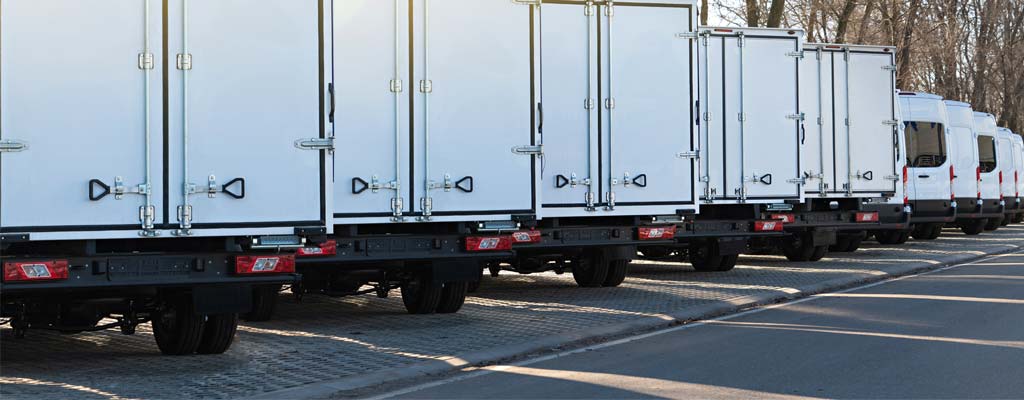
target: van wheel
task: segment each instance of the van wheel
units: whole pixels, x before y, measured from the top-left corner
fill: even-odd
[[[626,277],[631,260],[618,259],[612,261],[609,265],[607,276],[602,286],[607,287],[616,287],[621,285]]]
[[[221,314],[209,316],[205,322],[201,339],[198,347],[195,353],[202,354],[221,354],[227,351],[232,344],[237,330],[238,322],[238,314]]]
[[[439,313],[454,313],[460,310],[464,304],[467,296],[469,286],[469,282],[448,282],[443,285],[439,302],[436,311]]]
[[[281,285],[260,285],[253,288],[252,310],[241,317],[248,322],[256,322],[269,321],[275,312],[278,301],[279,293],[281,289]]]
[[[203,332],[204,318],[194,312],[191,297],[187,295],[180,299],[170,302],[166,308],[155,315],[152,322],[153,333],[158,347],[164,355],[188,355],[196,352],[201,342]]]
[[[815,246],[811,256],[808,261],[815,262],[819,261],[824,258],[828,251],[828,246],[823,245],[821,246]]]
[[[730,255],[728,256],[722,256],[722,260],[718,267],[715,271],[720,272],[725,272],[730,271],[734,269],[738,261],[739,255]]]
[[[925,238],[928,240],[934,240],[939,238],[943,232],[944,224],[939,223],[935,224],[932,224],[932,228],[930,234]]]
[[[824,256],[828,249],[828,245],[816,246],[809,240],[810,234],[801,234],[784,241],[782,247],[783,253],[789,261],[800,262],[815,261],[814,257],[820,254],[819,259]]]
[[[402,283],[401,290],[402,299],[408,313],[413,314],[430,314],[436,312],[442,296],[443,285],[421,278]]]
[[[1000,227],[1002,220],[1002,218],[990,218],[992,219],[988,219],[987,223],[984,228],[985,231],[996,231]]]
[[[1024,213],[1016,213],[1018,214],[1014,214],[1012,220],[1013,223],[1019,223],[1024,222]]]
[[[1001,226],[1008,226],[1010,223],[1013,216],[1012,214],[1006,214],[1002,220],[1001,222]]]
[[[723,261],[723,257],[707,245],[692,245],[689,250],[689,262],[697,271],[704,272],[713,272],[718,270]]]
[[[909,240],[911,232],[907,230],[886,230],[888,231],[877,232],[875,236],[877,240],[880,244],[893,245],[898,245],[906,243]]]
[[[610,264],[602,254],[598,253],[590,256],[579,259],[572,267],[572,273],[575,281],[581,287],[602,287],[607,278]]]
[[[865,233],[853,237],[850,241],[848,247],[846,248],[846,252],[853,252],[857,251],[862,244],[866,237]]]
[[[977,235],[983,232],[987,224],[987,219],[977,219],[975,220],[967,220],[959,224],[959,227],[963,233],[970,236]]]

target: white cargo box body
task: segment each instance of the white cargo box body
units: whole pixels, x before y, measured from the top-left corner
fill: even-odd
[[[332,2],[333,28],[333,89],[336,101],[332,119],[336,142],[333,202],[335,224],[407,222],[507,220],[518,215],[535,215],[538,201],[539,143],[536,136],[539,123],[538,6],[503,0],[340,0]]]
[[[1024,192],[1024,174],[1024,138],[1008,130],[1011,136],[1014,147],[1013,154],[1015,162],[1014,164],[1015,172],[1014,178],[1015,182],[1015,197],[1019,198],[1021,192]]]
[[[704,204],[738,203],[778,203],[788,200],[803,200],[801,159],[802,119],[800,112],[800,59],[804,32],[799,30],[741,28],[701,28],[699,45],[700,179],[703,192],[701,199]]]
[[[959,198],[976,198],[980,192],[979,184],[977,177],[979,162],[977,139],[974,123],[974,113],[969,104],[961,102],[945,100],[949,125],[948,129],[950,133],[950,152],[949,157],[954,167],[954,178],[953,193]]]
[[[96,0],[7,0],[0,4],[0,138],[7,144],[0,156],[0,230],[5,235],[27,235],[30,240],[94,239],[184,235],[200,236],[294,234],[297,228],[321,230],[325,223],[324,181],[325,163],[320,152],[296,148],[296,139],[323,137],[318,2],[277,0],[208,2],[180,0],[125,3]]]
[[[941,96],[926,93],[900,92],[899,103],[907,142],[908,168],[908,195],[911,200],[949,200],[952,192],[952,181],[949,168],[952,164],[949,146],[953,139],[949,133],[949,120],[945,104]]]
[[[1004,198],[1009,199],[1014,199],[1017,195],[1016,185],[1017,175],[1017,165],[1020,160],[1020,156],[1017,151],[1016,142],[1014,139],[1015,135],[1008,129],[1001,127],[997,128],[998,140],[999,164],[999,168],[1002,173],[1001,193]]]
[[[695,50],[696,6],[691,0],[615,2],[612,6],[584,1],[544,1],[542,7],[541,42],[544,163],[542,189],[542,217],[638,215],[670,215],[695,211],[696,134],[693,109],[695,102]]]
[[[999,149],[998,133],[995,118],[991,114],[980,112],[975,112],[974,117],[976,133],[978,137],[977,146],[979,153],[979,162],[981,170],[981,181],[980,188],[982,199],[991,201],[999,199],[1002,191],[999,181],[999,176],[1004,162],[1002,153]]]
[[[822,44],[806,44],[801,72],[801,105],[806,117],[807,138],[804,144],[803,161],[804,175],[807,179],[807,197],[846,197],[873,198],[895,193],[901,180],[896,159],[900,157],[897,125],[894,48],[887,47]]]

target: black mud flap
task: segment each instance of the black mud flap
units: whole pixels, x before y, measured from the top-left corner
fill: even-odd
[[[437,260],[432,263],[431,274],[432,281],[436,283],[455,282],[473,282],[478,280],[480,276],[480,272],[483,267],[479,259],[459,259]]]
[[[733,255],[738,255],[746,252],[748,245],[748,239],[743,237],[726,237],[717,239],[717,246],[718,254],[726,256]]]
[[[609,260],[633,260],[639,257],[637,254],[638,250],[637,246],[609,246],[601,249]]]
[[[810,232],[811,241],[814,246],[829,246],[833,245],[837,243],[837,230],[833,229],[815,229]]]
[[[240,313],[244,313],[252,311],[253,290],[251,285],[209,285],[192,288],[192,292],[194,309],[197,314],[210,315]]]

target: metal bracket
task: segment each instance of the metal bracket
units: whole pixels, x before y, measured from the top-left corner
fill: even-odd
[[[693,40],[700,38],[702,36],[697,32],[683,32],[675,34],[675,37],[680,39],[684,39]]]
[[[13,152],[20,152],[28,149],[29,145],[25,142],[11,139],[0,140],[0,153]]]
[[[154,69],[155,65],[154,60],[154,55],[151,53],[140,53],[138,56],[138,68],[141,70],[150,70]]]
[[[884,65],[886,66],[882,66],[881,69],[889,71],[893,71],[893,72],[897,71],[898,67],[895,65]]]
[[[869,180],[873,180],[873,172],[871,171],[867,171],[862,173],[858,170],[856,174],[850,176],[857,179],[861,179],[871,181]]]
[[[594,109],[595,107],[595,100],[592,98],[587,98],[585,101],[585,106],[584,104],[585,109],[590,110]]]
[[[191,70],[193,65],[192,62],[192,55],[188,53],[179,53],[176,57],[176,68],[179,70]]]
[[[677,158],[686,159],[699,159],[700,154],[698,149],[693,151],[686,151],[677,153],[676,156]]]
[[[403,81],[401,80],[394,80],[394,79],[389,81],[389,90],[394,93],[399,93],[403,92]]]
[[[535,155],[539,156],[543,155],[543,145],[529,145],[527,146],[517,146],[512,148],[511,152],[518,155]]]
[[[708,111],[701,114],[704,121],[711,121],[712,119],[712,115],[710,111]]]
[[[798,113],[796,114],[791,114],[786,116],[787,120],[788,119],[799,121],[803,121],[807,118],[805,113]]]
[[[607,98],[605,101],[605,108],[610,110],[615,108],[616,103],[614,98]]]
[[[901,180],[901,176],[899,175],[886,175],[884,178],[884,179],[893,181],[897,181]]]
[[[335,151],[333,136],[326,138],[309,138],[296,140],[294,143],[295,147],[303,150],[326,151]]]
[[[899,124],[900,123],[896,120],[886,120],[882,122],[883,125],[892,126],[898,126]]]
[[[608,2],[604,10],[606,10],[604,12],[605,16],[609,17],[613,17],[614,15],[614,5],[612,1],[608,1]]]
[[[145,184],[141,184],[130,188],[124,185],[123,177],[116,175],[113,187],[110,186],[98,179],[93,179],[89,181],[89,201],[98,201],[109,195],[114,195],[115,200],[122,200],[126,194],[148,195],[152,189]],[[97,188],[102,190],[97,192]]]
[[[802,185],[805,185],[806,183],[806,179],[802,178],[794,178],[796,179],[791,179],[787,180],[787,183]]]
[[[512,0],[513,3],[523,5],[541,5],[541,0]]]
[[[753,174],[752,176],[745,179],[746,182],[757,184],[759,183],[767,185],[771,185],[773,181],[773,174],[767,174],[760,176]]]
[[[799,59],[803,59],[805,56],[803,51],[797,51],[795,52],[787,52],[786,55],[790,57],[794,57]]]
[[[421,80],[420,82],[419,89],[421,93],[432,93],[432,80]]]
[[[737,116],[739,122],[745,122],[746,120],[746,114],[744,113],[738,113]]]

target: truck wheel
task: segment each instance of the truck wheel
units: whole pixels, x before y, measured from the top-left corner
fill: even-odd
[[[996,231],[1000,227],[1002,220],[1002,218],[990,218],[992,219],[988,219],[988,221],[984,228],[985,231]]]
[[[609,271],[609,263],[602,254],[595,254],[588,257],[581,258],[578,262],[573,265],[572,272],[574,279],[580,287],[599,287],[603,286]]]
[[[851,242],[854,238],[851,236],[840,235],[837,239],[836,244],[829,246],[827,250],[834,252],[848,252]]]
[[[845,251],[848,252],[856,252],[864,241],[866,237],[865,235],[860,235],[852,237]]]
[[[723,257],[707,245],[692,245],[689,250],[689,262],[697,271],[704,272],[711,272],[718,271],[723,261]]]
[[[1024,213],[1016,213],[1018,214],[1014,214],[1012,220],[1013,223],[1019,223],[1024,222]]]
[[[739,255],[731,255],[727,256],[722,256],[722,260],[718,267],[715,271],[720,272],[725,272],[730,271],[735,268],[736,264],[737,264]]]
[[[911,236],[915,239],[920,240],[924,240],[927,235],[931,233],[930,226],[929,224],[917,224],[913,226],[911,232]]]
[[[152,322],[153,333],[158,347],[164,355],[188,355],[196,352],[201,342],[204,322],[202,316],[196,314],[193,309],[191,298],[170,302],[167,308],[155,315]]]
[[[200,342],[198,347],[195,353],[202,354],[221,354],[227,351],[230,347],[234,339],[237,330],[238,322],[238,314],[221,314],[209,316],[206,320]]]
[[[1012,214],[1006,214],[1002,220],[1001,222],[1001,226],[1008,226],[1010,223],[1012,218],[1013,218]]]
[[[253,288],[252,310],[241,317],[248,322],[260,322],[270,320],[275,312],[278,301],[279,293],[281,289],[281,285],[260,285]]]
[[[439,313],[454,313],[460,310],[464,304],[467,296],[469,286],[469,282],[449,282],[444,284],[436,311]]]
[[[970,236],[977,235],[983,232],[987,223],[987,219],[979,219],[975,220],[968,220],[959,224],[959,227],[963,233]]]
[[[409,314],[430,314],[436,312],[442,296],[443,289],[443,285],[422,279],[418,279],[401,284],[401,290],[402,300]]]
[[[627,275],[629,265],[631,260],[618,259],[612,261],[609,265],[608,272],[604,282],[603,282],[602,286],[607,287],[616,287],[622,284]]]
[[[814,246],[811,256],[807,261],[814,262],[819,261],[824,258],[828,251],[828,246],[824,245],[820,246]]]
[[[888,230],[886,231],[878,232],[875,236],[877,240],[880,244],[893,245],[898,245],[906,243],[909,240],[911,232],[906,230]]]
[[[817,249],[808,239],[810,235],[804,234],[798,237],[796,236],[784,241],[782,247],[783,253],[789,261],[798,262],[805,262],[810,261]],[[827,252],[827,246],[819,246],[824,247]]]
[[[932,224],[931,231],[926,238],[928,240],[933,240],[938,239],[941,235],[945,224],[937,223],[936,224]]]
[[[476,280],[468,282],[468,286],[467,291],[469,293],[475,293],[479,290],[484,274],[484,270],[487,266],[482,266],[480,270],[480,275]]]

